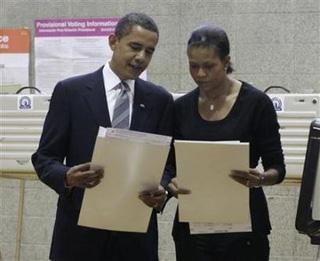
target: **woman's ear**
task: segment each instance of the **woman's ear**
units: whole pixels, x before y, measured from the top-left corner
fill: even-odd
[[[231,57],[230,59],[230,55],[227,55],[224,59],[224,68],[227,72],[228,67],[229,68]]]

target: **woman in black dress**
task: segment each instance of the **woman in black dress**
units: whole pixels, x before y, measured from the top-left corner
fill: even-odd
[[[220,27],[213,25],[206,25],[198,28],[193,31],[188,42],[187,52],[189,63],[189,72],[198,87],[175,101],[175,139],[186,140],[201,140],[210,141],[237,140],[250,143],[250,169],[246,172],[236,170],[229,174],[232,178],[250,189],[250,205],[252,232],[227,233],[194,235],[190,235],[189,224],[180,222],[176,216],[173,233],[176,249],[177,261],[236,261],[267,261],[269,257],[269,246],[268,235],[271,229],[266,199],[262,187],[280,183],[285,177],[285,168],[279,133],[279,126],[273,105],[268,96],[251,85],[245,82],[237,80],[231,76],[233,70],[229,53],[229,42],[226,32]],[[174,177],[169,186],[171,193],[175,195],[179,194],[177,181]],[[260,158],[264,169],[263,172],[256,169]],[[195,173],[196,176],[202,173]]]

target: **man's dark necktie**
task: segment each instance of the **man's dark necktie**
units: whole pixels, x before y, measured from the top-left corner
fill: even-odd
[[[121,90],[116,100],[114,109],[112,123],[112,127],[116,128],[129,129],[129,94],[128,96],[129,87],[126,83],[122,81],[119,85],[120,85]]]

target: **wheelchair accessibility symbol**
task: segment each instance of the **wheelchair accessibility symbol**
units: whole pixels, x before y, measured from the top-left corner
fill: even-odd
[[[18,109],[21,110],[31,110],[33,106],[32,99],[28,96],[21,96],[20,98],[19,96],[18,105]]]
[[[284,107],[283,100],[280,98],[276,96],[272,97],[271,99],[273,103],[273,105],[275,109],[275,111],[284,111]]]

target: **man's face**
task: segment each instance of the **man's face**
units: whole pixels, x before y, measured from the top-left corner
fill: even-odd
[[[146,69],[150,62],[154,51],[158,41],[158,37],[157,33],[147,30],[140,26],[133,26],[131,32],[120,39],[114,35],[110,35],[109,39],[109,43],[110,47],[113,52],[112,58],[110,64],[111,69],[116,73],[121,80],[135,79]]]

